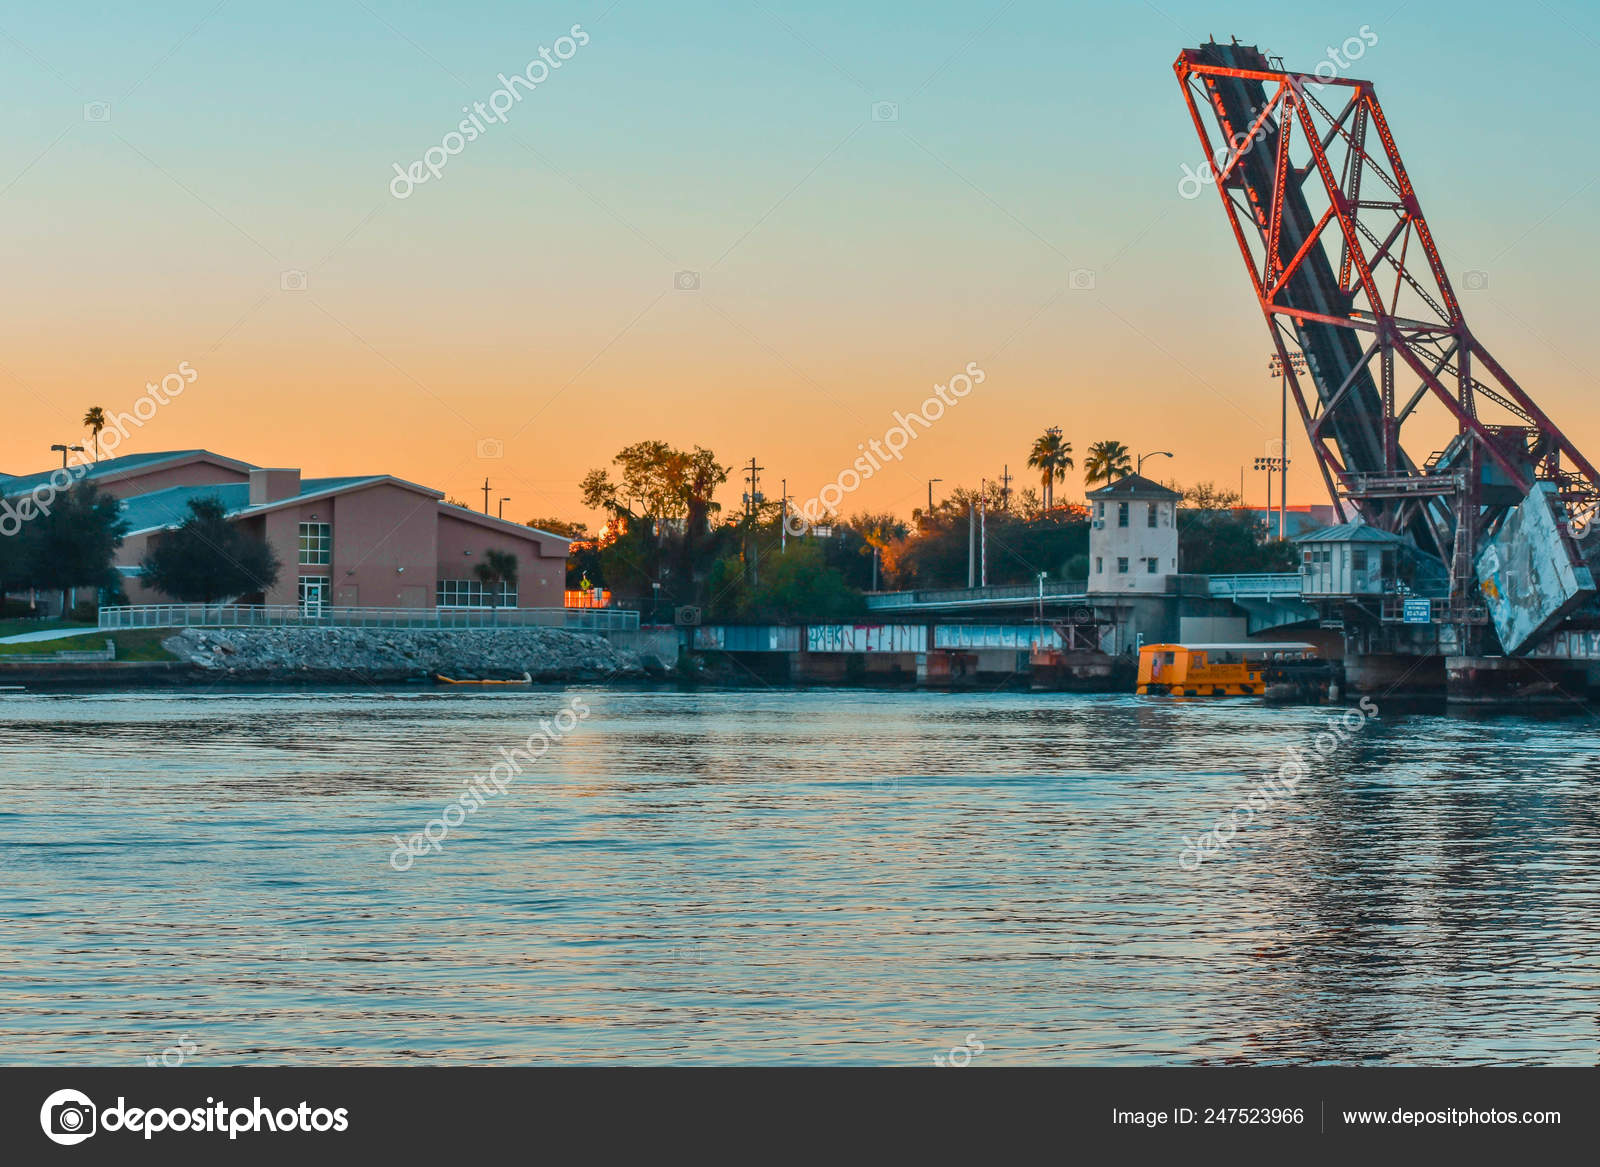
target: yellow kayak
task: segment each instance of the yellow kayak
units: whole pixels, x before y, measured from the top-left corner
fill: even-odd
[[[523,679],[501,680],[483,680],[455,679],[439,674],[435,674],[435,680],[440,683],[459,685],[524,685],[533,683],[531,674],[525,672]]]

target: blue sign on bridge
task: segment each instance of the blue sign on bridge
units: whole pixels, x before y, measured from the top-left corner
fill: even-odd
[[[1403,623],[1408,624],[1431,624],[1431,600],[1424,598],[1419,599],[1405,599],[1403,606]]]

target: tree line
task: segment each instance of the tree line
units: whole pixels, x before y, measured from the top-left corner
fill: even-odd
[[[1048,579],[1085,582],[1089,575],[1089,511],[1082,502],[1058,502],[1055,488],[1074,467],[1071,445],[1054,426],[1033,443],[1028,464],[1040,472],[1039,489],[1012,490],[991,479],[976,489],[958,485],[930,508],[915,508],[909,517],[864,511],[812,526],[803,537],[784,531],[784,500],[746,497],[738,511],[726,514],[715,496],[733,472],[708,449],[681,450],[659,440],[625,446],[607,466],[589,471],[580,484],[583,503],[607,516],[594,538],[581,525],[548,519],[531,524],[554,530],[582,532],[569,561],[569,588],[584,582],[610,588],[620,600],[670,621],[672,608],[696,607],[705,621],[842,620],[865,614],[864,593],[873,590],[966,587],[975,514],[981,512],[989,584],[1032,584],[1042,572]],[[1295,561],[1291,545],[1268,537],[1266,524],[1245,510],[1238,495],[1207,482],[1184,490],[1178,513],[1179,559],[1185,573],[1292,571]],[[1112,482],[1134,470],[1128,447],[1119,441],[1092,443],[1084,462],[1087,485]]]

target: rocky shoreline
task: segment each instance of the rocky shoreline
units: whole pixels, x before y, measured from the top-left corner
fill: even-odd
[[[538,627],[452,631],[418,629],[288,628],[185,629],[161,642],[169,652],[210,676],[221,675],[244,681],[408,681],[442,676],[457,680],[606,681],[644,680],[665,675],[665,662],[614,646],[602,635]]]

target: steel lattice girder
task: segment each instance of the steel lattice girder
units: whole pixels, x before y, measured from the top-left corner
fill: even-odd
[[[1400,428],[1425,396],[1442,403],[1467,439],[1453,448],[1469,467],[1473,497],[1483,455],[1524,495],[1538,479],[1554,481],[1567,504],[1592,509],[1600,499],[1600,475],[1469,330],[1371,82],[1290,72],[1274,66],[1253,46],[1211,44],[1181,52],[1174,66],[1201,143],[1325,483],[1336,503],[1350,496],[1368,520],[1385,527],[1409,526],[1420,543],[1447,555],[1457,513],[1480,513],[1471,497],[1455,506],[1398,505],[1380,491],[1367,495],[1363,484],[1426,472],[1400,446]],[[1289,355],[1292,344],[1306,355],[1316,396],[1308,401]],[[1396,364],[1416,375],[1419,387],[1402,406],[1394,398]],[[1509,413],[1517,425],[1494,425],[1479,419],[1480,399]],[[1345,99],[1334,113],[1309,89],[1324,85]],[[1500,509],[1485,505],[1483,522],[1497,520]],[[1223,139],[1214,144],[1202,107]],[[1314,214],[1308,194],[1325,206]],[[1466,531],[1469,549],[1478,532]]]

